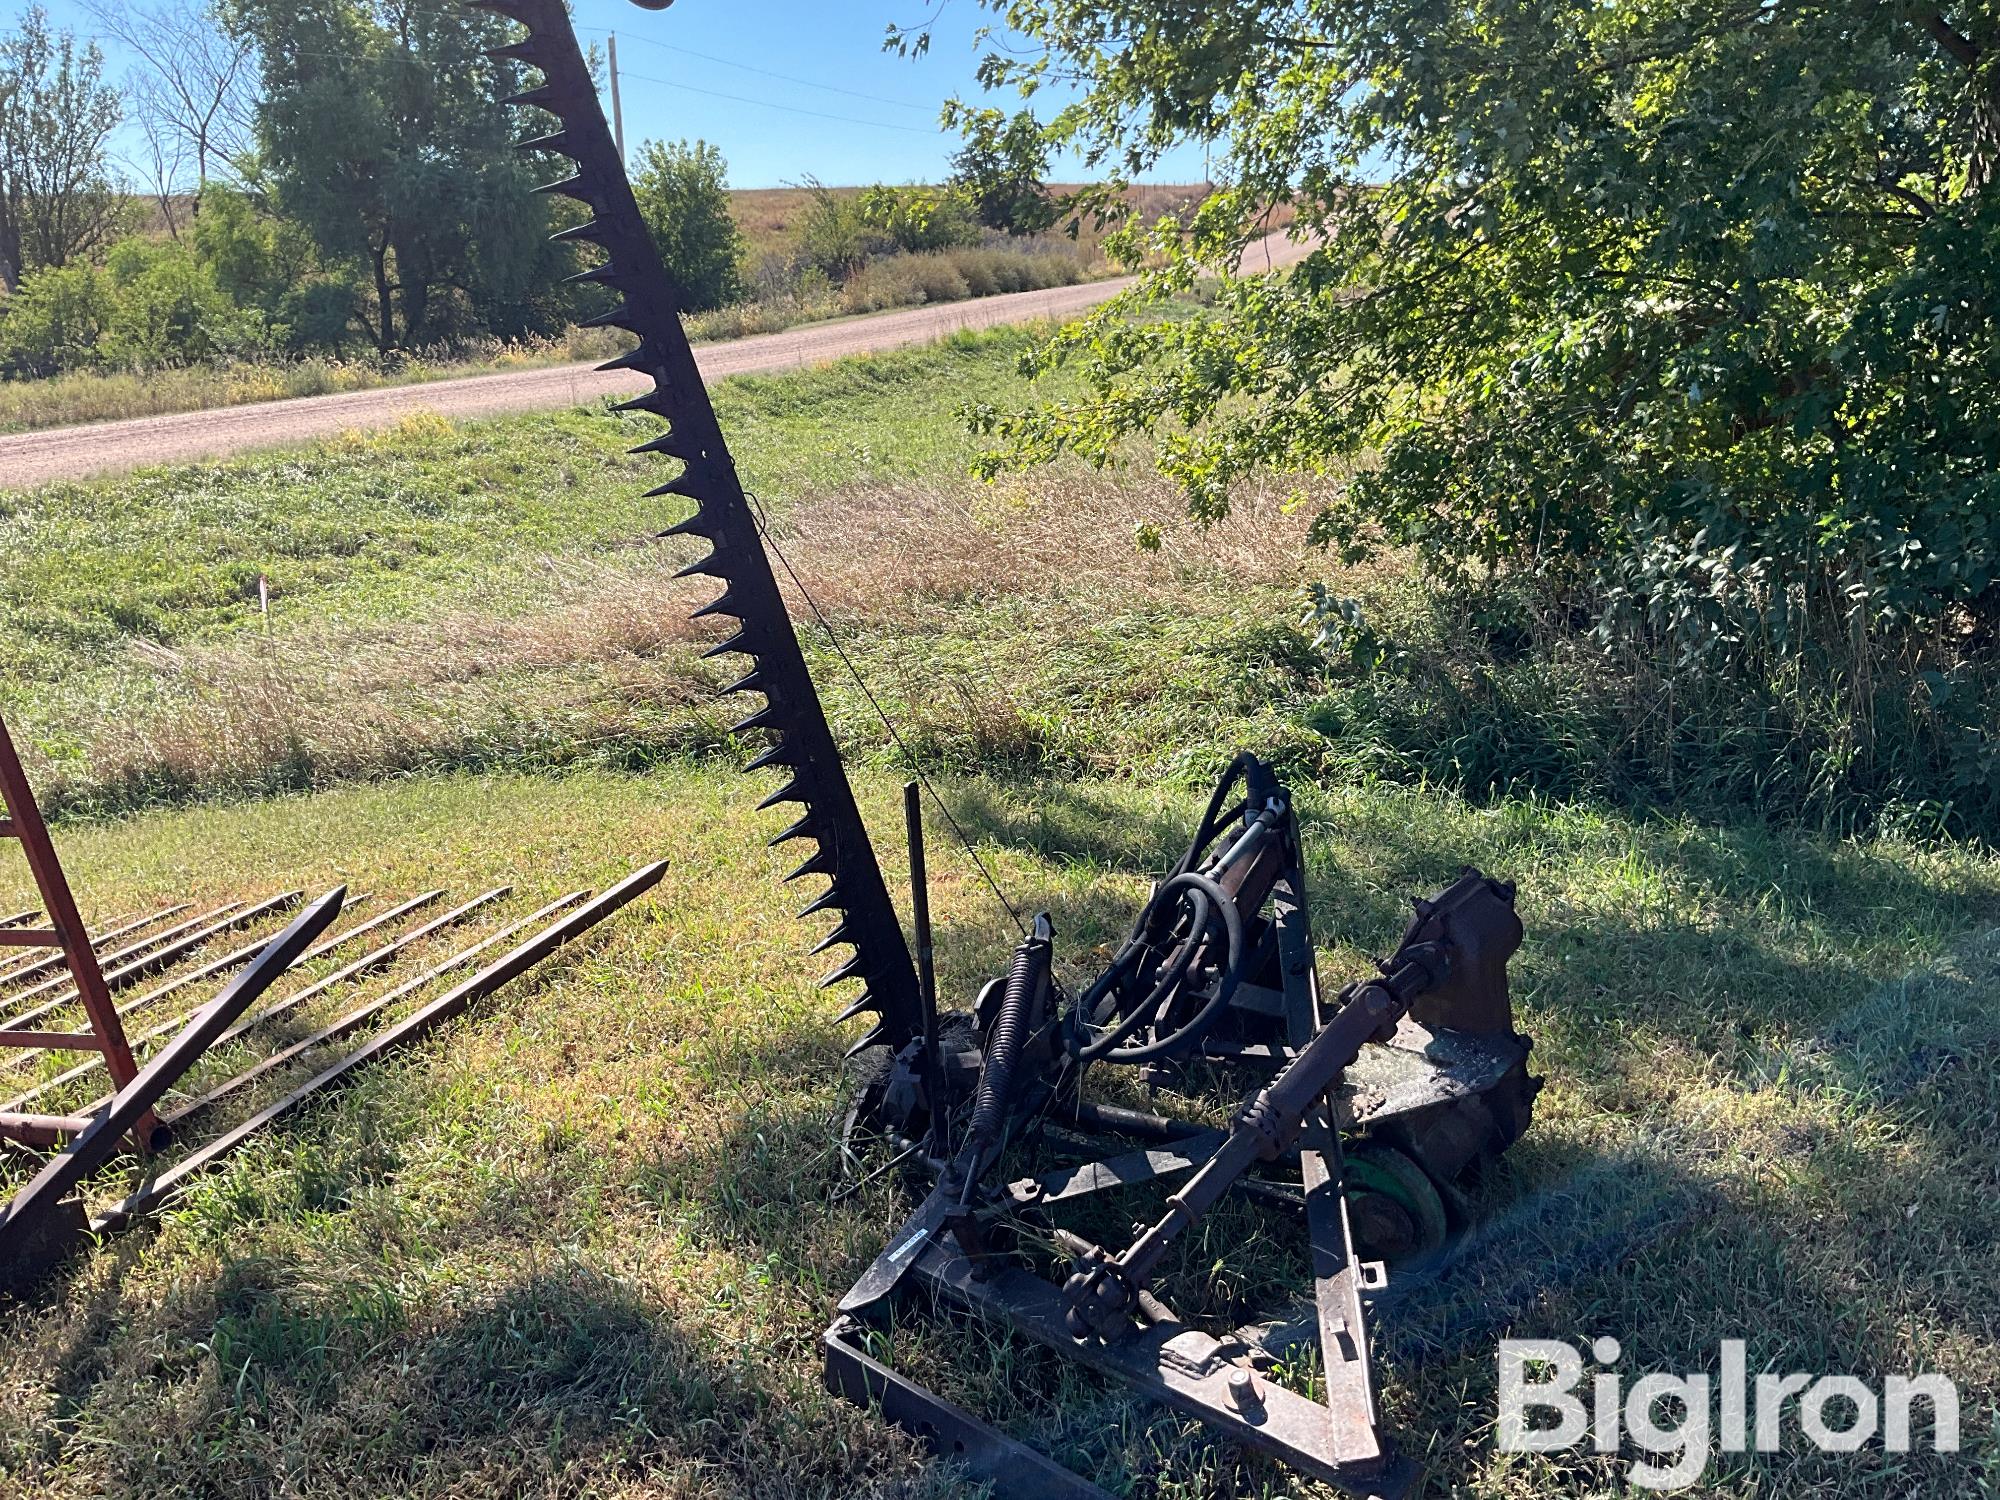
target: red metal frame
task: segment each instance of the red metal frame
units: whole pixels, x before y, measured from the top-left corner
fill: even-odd
[[[72,1049],[100,1053],[116,1086],[122,1089],[137,1076],[138,1069],[93,946],[5,723],[0,721],[0,800],[4,800],[6,817],[0,819],[0,837],[19,841],[46,913],[47,927],[0,926],[0,946],[60,949],[91,1027],[88,1033],[64,1034],[59,1044]],[[73,1133],[74,1121],[59,1117],[0,1116],[0,1136],[44,1146]],[[137,1122],[133,1134],[142,1147],[152,1141],[160,1126],[149,1108]],[[0,1029],[0,1046],[45,1045],[48,1038]]]

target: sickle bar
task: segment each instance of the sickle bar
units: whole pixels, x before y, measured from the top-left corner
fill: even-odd
[[[799,816],[771,842],[810,839],[816,849],[788,879],[823,874],[830,885],[800,915],[835,909],[840,919],[821,948],[850,944],[855,954],[821,981],[826,986],[859,978],[865,990],[843,1019],[869,1010],[878,1021],[852,1050],[883,1042],[897,1048],[921,1033],[921,1012],[911,956],[748,503],[678,315],[682,299],[644,225],[562,0],[468,0],[525,26],[526,37],[490,55],[540,70],[544,83],[503,102],[539,108],[556,116],[560,128],[521,147],[564,155],[576,165],[574,174],[545,188],[585,203],[594,217],[556,237],[589,241],[607,252],[604,262],[572,279],[605,285],[621,297],[618,305],[590,325],[623,327],[639,337],[638,347],[601,368],[637,370],[653,378],[654,389],[616,409],[646,411],[667,420],[669,431],[632,451],[665,454],[682,461],[683,472],[649,494],[692,499],[694,513],[661,534],[699,537],[711,549],[679,575],[705,574],[722,582],[722,593],[694,616],[724,619],[732,632],[705,654],[747,656],[752,669],[729,690],[762,694],[765,704],[733,728],[767,730],[773,742],[748,768],[778,767],[788,779],[763,805],[796,804]]]

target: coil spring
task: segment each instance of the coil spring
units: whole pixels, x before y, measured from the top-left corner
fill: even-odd
[[[1029,1011],[1049,949],[1044,942],[1033,940],[1018,946],[1006,978],[1000,1009],[992,1029],[968,1133],[969,1141],[983,1147],[996,1138],[1004,1122],[1005,1109],[1014,1092],[1015,1075],[1030,1022]]]

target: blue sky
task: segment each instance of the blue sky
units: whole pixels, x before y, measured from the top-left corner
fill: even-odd
[[[614,28],[618,34],[628,148],[649,137],[703,137],[722,147],[735,186],[768,188],[812,176],[830,184],[938,180],[956,143],[937,129],[937,106],[953,93],[976,94],[974,32],[993,16],[970,0],[943,0],[929,57],[911,61],[881,51],[889,22],[911,23],[938,7],[938,0],[862,0],[830,5],[821,0],[679,0],[667,11],[645,11],[625,0],[574,0],[581,39],[602,45]],[[1200,148],[1183,149],[1150,178],[1156,181],[1199,181],[1204,168]],[[43,0],[56,25],[84,34],[95,33],[94,21],[74,0]],[[104,46],[115,74],[127,61],[108,38]],[[26,7],[18,0],[0,0],[0,12],[12,16]]]

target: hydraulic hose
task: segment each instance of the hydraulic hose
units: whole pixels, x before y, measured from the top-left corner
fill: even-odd
[[[1151,1061],[1171,1054],[1200,1039],[1220,1019],[1241,983],[1250,960],[1240,911],[1235,900],[1204,876],[1191,871],[1176,877],[1169,888],[1184,885],[1206,895],[1221,917],[1226,935],[1227,964],[1212,996],[1197,1014],[1168,1035],[1136,1046],[1118,1048],[1105,1054],[1114,1063],[1135,1063]],[[1150,1015],[1154,1005],[1164,1002],[1164,996],[1137,1009],[1137,1014]],[[1187,952],[1192,953],[1195,945],[1191,940]]]
[[[1267,770],[1253,754],[1241,751],[1218,780],[1186,852],[1155,893],[1112,962],[1080,998],[1074,1010],[1073,1053],[1081,1061],[1145,1062],[1166,1056],[1201,1038],[1220,1018],[1244,976],[1249,960],[1237,901],[1196,868],[1224,830],[1276,787]],[[1165,1036],[1134,1047],[1120,1046],[1170,1002],[1219,922],[1222,927],[1227,957],[1215,994],[1192,1019]],[[1176,898],[1185,900],[1190,918],[1186,938],[1143,1000],[1125,1009],[1111,1029],[1084,1042],[1079,1039],[1108,996],[1127,983],[1148,948],[1160,945],[1176,912]],[[1228,812],[1229,799],[1239,783],[1246,786],[1246,799]]]
[[[1077,1048],[1076,1055],[1081,1062],[1095,1061],[1105,1056],[1147,1022],[1181,983],[1223,910],[1233,914],[1234,903],[1201,876],[1185,873],[1171,878],[1156,894],[1151,907],[1158,908],[1176,891],[1187,890],[1191,916],[1188,935],[1145,999],[1130,1009],[1111,1030]],[[1112,977],[1119,977],[1130,968],[1129,963],[1106,972]],[[1151,909],[1138,925],[1143,932],[1152,914]],[[1144,944],[1135,942],[1128,949],[1135,955]]]

